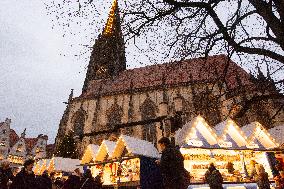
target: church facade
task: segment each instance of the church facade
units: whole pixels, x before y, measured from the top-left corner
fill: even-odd
[[[258,77],[254,77],[223,55],[217,55],[206,58],[198,58],[148,66],[127,70],[126,65],[124,41],[120,25],[119,9],[116,0],[114,0],[106,25],[103,31],[98,37],[93,47],[82,92],[79,97],[73,97],[73,90],[69,97],[68,104],[60,122],[55,145],[55,151],[66,134],[73,132],[75,136],[83,136],[82,140],[77,140],[77,147],[81,153],[89,143],[100,144],[103,139],[116,140],[120,133],[150,141],[156,144],[158,139],[163,136],[171,136],[171,123],[166,121],[161,125],[159,121],[131,127],[122,128],[115,132],[87,136],[83,134],[99,131],[113,129],[114,125],[135,122],[152,119],[162,116],[173,116],[180,113],[183,124],[198,115],[203,116],[206,120],[212,126],[230,117],[234,119],[241,125],[257,120],[267,127],[271,127],[283,123],[284,114],[283,109],[278,112],[277,103],[271,100],[262,101],[247,107],[242,102],[251,100],[255,95],[266,94],[272,94],[279,95],[271,79],[266,79],[260,71]],[[269,118],[277,113],[272,122]]]

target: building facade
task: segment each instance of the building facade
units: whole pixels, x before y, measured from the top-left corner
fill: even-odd
[[[26,128],[20,137],[18,136],[14,130],[10,128],[11,120],[7,118],[4,122],[0,123],[0,160],[8,159],[12,164],[17,165],[23,165],[24,161],[31,158],[34,159],[39,159],[46,158],[47,156],[46,148],[47,144],[48,137],[49,136],[40,134],[37,138],[26,138]]]
[[[82,93],[79,97],[73,97],[73,90],[69,97],[68,104],[60,122],[55,145],[55,151],[65,135],[72,131],[76,135],[85,137],[77,141],[77,147],[81,153],[89,143],[100,144],[103,139],[116,140],[121,133],[156,143],[161,136],[170,136],[172,123],[166,121],[161,124],[156,122],[119,129],[118,131],[90,136],[84,136],[84,134],[104,130],[112,130],[116,124],[128,123],[152,119],[163,115],[173,116],[180,112],[183,123],[198,115],[203,116],[206,120],[212,126],[230,117],[237,121],[242,125],[256,120],[268,127],[283,123],[284,114],[283,109],[278,112],[277,102],[269,100],[253,103],[247,108],[244,102],[248,102],[258,95],[280,95],[273,84],[272,78],[267,79],[259,72],[258,77],[254,77],[223,55],[217,55],[206,58],[199,58],[149,66],[127,70],[126,67],[125,50],[122,32],[121,32],[119,12],[117,1],[115,0],[113,4],[105,27],[95,42],[90,58]],[[277,112],[272,122],[270,118]],[[264,83],[265,87],[260,86]]]

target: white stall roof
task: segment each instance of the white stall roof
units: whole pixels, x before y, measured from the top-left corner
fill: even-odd
[[[111,158],[116,145],[116,142],[111,141],[107,140],[103,140],[103,141],[99,148],[95,158],[95,161],[104,161],[107,156]]]
[[[58,172],[64,171],[65,172],[73,172],[76,168],[80,168],[82,172],[83,171],[82,166],[77,166],[80,164],[80,160],[78,159],[65,158],[59,157],[53,157],[50,161],[50,163],[48,169],[49,172],[55,171]]]
[[[81,163],[82,164],[90,163],[93,160],[94,161],[96,157],[97,153],[99,149],[99,146],[94,144],[89,144],[86,149],[84,153],[82,158]]]
[[[132,137],[124,135],[121,135],[116,143],[116,145],[112,155],[112,158],[118,158],[122,156],[125,149],[127,150],[129,156],[130,155],[139,155],[147,157],[155,158],[159,158],[160,156],[159,152],[158,151],[154,146],[153,144],[147,141]]]
[[[216,147],[217,143],[217,135],[207,123],[201,116],[197,116],[192,120],[184,125],[182,128],[177,131],[175,136],[176,142],[177,144],[181,146],[198,147],[202,147],[207,148]]]
[[[275,127],[274,127],[268,130],[268,131],[271,135],[276,141],[276,142],[280,144],[283,149],[284,147],[284,125],[280,125]]]
[[[218,144],[220,147],[229,148],[242,148],[246,147],[247,143],[247,138],[244,133],[236,123],[231,119],[227,119],[227,120],[222,122],[218,124],[214,127],[216,134],[217,132],[218,138]]]
[[[262,149],[262,148],[266,149],[270,149],[275,148],[279,146],[275,140],[262,125],[258,122],[253,122],[249,124],[242,127],[242,129],[246,135],[247,136],[249,137],[248,141],[249,145],[252,145],[252,148],[258,148]]]

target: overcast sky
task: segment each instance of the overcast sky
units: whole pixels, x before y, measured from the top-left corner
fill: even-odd
[[[71,89],[75,89],[75,96],[80,95],[86,71],[87,60],[90,53],[86,54],[87,59],[81,58],[76,58],[74,55],[81,53],[82,49],[78,44],[94,45],[89,42],[94,39],[98,34],[93,32],[95,36],[90,36],[91,31],[77,33],[76,35],[62,35],[66,32],[59,26],[53,27],[54,23],[52,20],[54,15],[47,15],[46,7],[43,0],[0,0],[0,62],[1,66],[0,73],[0,123],[9,117],[12,121],[11,126],[19,135],[27,127],[27,137],[36,137],[39,133],[48,134],[49,138],[49,143],[53,143],[58,129],[59,122],[66,106],[63,102],[67,100]],[[106,20],[109,9],[112,1],[106,0],[99,0],[106,3],[102,3],[101,15],[98,28],[102,28]],[[128,68],[142,66],[136,62],[133,64],[128,64]],[[74,26],[72,30],[82,30],[81,26]]]
[[[50,139],[49,143],[54,141],[58,127],[59,122],[65,108],[65,104],[61,103],[67,99],[71,88],[74,88],[77,95],[80,93],[85,73],[85,63],[71,56],[59,56],[63,52],[67,52],[70,47],[69,39],[62,38],[62,32],[52,28],[52,24],[51,19],[47,16],[44,4],[38,0],[0,0],[0,62],[1,66],[0,73],[0,121],[4,121],[6,117],[12,118],[11,128],[15,130],[19,134],[27,127],[27,137],[36,137],[39,133],[48,134]],[[79,39],[73,38],[74,42]]]
[[[80,25],[74,25],[72,29],[77,35],[63,35],[67,32],[62,27],[58,26],[53,27],[54,23],[52,20],[55,15],[47,15],[47,11],[43,1],[52,1],[50,0],[0,0],[0,62],[1,66],[0,73],[0,123],[9,117],[12,121],[11,126],[19,135],[27,127],[27,137],[35,137],[40,133],[49,135],[49,143],[53,143],[58,129],[59,122],[66,106],[63,102],[67,100],[71,89],[75,89],[75,96],[80,95],[85,75],[88,58],[90,53],[86,54],[85,58],[77,58],[73,55],[82,53],[82,47],[78,44],[89,45],[93,45],[93,41],[97,36],[99,31],[88,31],[90,20],[86,19],[84,26]],[[131,45],[127,45],[127,62],[128,68],[138,67],[146,65],[150,63],[149,59]],[[98,10],[100,15],[95,22],[97,28],[101,29],[105,23],[112,0],[96,0],[98,5],[103,7]],[[138,41],[139,44],[148,49],[147,45],[142,41]]]

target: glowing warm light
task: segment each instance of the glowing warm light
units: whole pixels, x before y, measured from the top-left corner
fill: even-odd
[[[216,134],[212,132],[211,133],[209,129],[208,129],[209,127],[205,121],[200,117],[198,117],[196,125],[196,127],[200,133],[204,136],[207,136],[205,137],[210,145],[218,144],[217,143],[217,141],[215,136]]]
[[[107,23],[103,32],[104,35],[109,35],[113,33],[114,22],[115,16],[115,11],[117,8],[117,0],[114,0],[110,11],[109,14],[109,16],[107,20]]]
[[[255,135],[256,137],[261,143],[264,147],[269,149],[270,148],[274,148],[278,146],[276,145],[268,134],[268,132],[267,134],[258,122],[257,126],[258,125],[255,130]]]
[[[228,130],[231,131],[227,133],[230,134],[230,135],[237,144],[239,147],[244,146],[248,145],[247,144],[247,141],[245,139],[241,134],[239,130],[234,126],[234,122],[232,121],[228,121]]]

